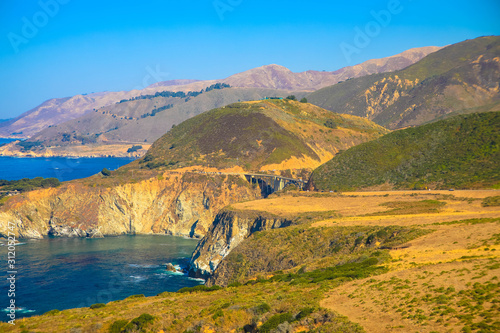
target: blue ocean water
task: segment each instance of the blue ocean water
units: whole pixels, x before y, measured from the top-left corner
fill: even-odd
[[[102,239],[70,238],[51,238],[40,240],[21,240],[22,245],[16,246],[16,268],[15,295],[16,307],[20,308],[16,314],[17,318],[34,315],[39,315],[53,309],[60,310],[79,307],[87,307],[96,303],[105,303],[137,294],[152,296],[164,291],[175,291],[183,287],[191,287],[204,282],[192,279],[181,273],[166,272],[165,264],[169,262],[180,265],[185,264],[196,246],[197,240],[161,235],[138,235],[132,236],[109,237]],[[0,299],[0,306],[3,310],[8,306],[10,299],[8,295],[9,284],[5,282],[1,284]],[[7,246],[0,246],[1,258],[5,258],[5,268],[7,263]],[[7,310],[0,314],[0,320],[8,322]],[[0,275],[1,281],[7,281],[7,268]]]
[[[5,144],[3,143],[8,143],[16,140],[17,139],[2,138],[0,138],[0,145]]]
[[[0,156],[0,179],[15,180],[26,178],[42,177],[47,178],[54,177],[62,181],[88,177],[99,172],[104,168],[111,170],[115,170],[121,166],[130,163],[134,159],[126,158],[65,158],[61,157],[43,158],[26,158],[8,157]]]

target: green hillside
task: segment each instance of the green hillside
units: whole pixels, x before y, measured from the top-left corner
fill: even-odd
[[[400,71],[373,75],[350,80],[314,92],[307,98],[311,103],[336,112],[351,114],[367,118],[383,126],[393,129],[419,125],[458,114],[493,111],[500,111],[500,93],[498,87],[500,76],[500,36],[491,36],[469,40],[449,46],[429,55],[418,62]]]
[[[314,171],[311,180],[315,187],[321,190],[351,190],[387,184],[399,189],[422,189],[426,187],[440,189],[455,188],[500,187],[500,112],[490,112],[458,116],[418,127],[393,132],[377,140],[354,147],[340,154]]]
[[[200,166],[221,168],[240,167],[246,170],[259,170],[264,166],[274,165],[274,169],[291,169],[308,168],[313,169],[333,156],[336,152],[360,143],[374,139],[386,133],[385,129],[367,120],[346,115],[339,115],[309,104],[288,100],[266,100],[261,101],[238,103],[204,113],[188,120],[175,127],[154,143],[148,153],[139,163],[144,168],[176,168],[196,165]],[[292,163],[279,165],[293,158],[302,160],[299,164]]]

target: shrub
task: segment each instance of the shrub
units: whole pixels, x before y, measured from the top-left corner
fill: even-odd
[[[127,153],[132,153],[138,151],[138,150],[143,148],[142,145],[134,145],[130,148],[128,148]]]
[[[486,197],[481,203],[483,207],[487,207],[500,206],[500,196],[493,196],[491,197]]]
[[[298,321],[308,316],[315,311],[313,307],[305,307],[307,308],[303,308],[297,315],[295,319],[297,321]]]
[[[199,286],[190,287],[186,287],[182,288],[177,291],[179,293],[183,293],[190,292],[188,293],[197,292],[206,292],[215,291],[223,288],[221,286],[215,285],[211,287],[208,287],[204,285],[197,285]]]
[[[259,332],[265,333],[270,331],[276,328],[282,323],[286,322],[290,322],[294,319],[293,318],[291,314],[287,312],[287,313],[278,314],[271,317],[260,327]]]
[[[45,313],[43,314],[45,315],[54,315],[60,313],[60,310],[56,309],[54,309],[49,311]]]
[[[223,317],[224,315],[223,311],[220,309],[216,311],[212,317],[213,320],[215,320],[220,317]]]
[[[300,102],[303,103],[308,103],[307,97],[306,99],[305,97],[301,99]]]
[[[90,309],[96,309],[101,308],[107,306],[103,303],[97,303],[92,305],[91,304]]]
[[[145,313],[134,319],[133,320],[124,327],[123,326],[122,332],[128,333],[130,332],[134,332],[143,330],[145,326],[154,321],[155,317],[149,314]]]
[[[337,124],[332,120],[331,119],[327,120],[324,124],[324,126],[332,129],[336,129],[337,128]]]
[[[132,295],[126,298],[129,299],[139,298],[143,298],[146,296],[143,294],[135,294],[137,295]]]
[[[128,324],[128,320],[121,319],[114,322],[113,323],[110,327],[109,330],[110,333],[120,333],[124,327]]]
[[[102,175],[107,177],[111,175],[111,171],[106,168],[103,168],[101,172]]]
[[[262,303],[260,304],[254,308],[254,312],[257,314],[263,314],[269,312],[271,308],[267,303]]]

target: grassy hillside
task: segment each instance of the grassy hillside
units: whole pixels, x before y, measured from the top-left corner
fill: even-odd
[[[0,331],[5,332],[178,332],[271,332],[279,327],[278,331],[307,332],[494,332],[500,330],[498,306],[500,286],[498,279],[500,268],[498,227],[499,206],[485,207],[481,203],[496,191],[456,191],[456,197],[445,192],[350,193],[345,195],[329,193],[292,193],[261,200],[235,204],[234,208],[242,211],[259,207],[262,211],[279,215],[283,212],[314,216],[318,209],[334,209],[339,216],[279,229],[257,232],[241,244],[223,261],[232,283],[225,288],[220,286],[184,288],[174,293],[165,292],[153,297],[133,295],[123,300],[62,311],[52,310],[44,315],[16,320],[16,326],[0,322]],[[441,210],[430,213],[420,204],[424,201],[439,202]],[[405,215],[387,209],[387,203],[408,207]]]
[[[500,93],[498,87],[500,75],[500,36],[491,36],[469,40],[449,46],[429,55],[418,62],[402,70],[390,73],[378,74],[349,80],[314,92],[307,98],[311,103],[336,112],[351,114],[368,118],[381,125],[392,129],[423,124],[455,114],[500,110]]]
[[[246,170],[291,169],[314,168],[331,157],[338,151],[359,143],[374,139],[386,133],[387,130],[364,119],[336,114],[312,105],[289,100],[267,100],[232,104],[222,108],[212,110],[190,119],[175,127],[154,143],[144,158],[139,162],[143,168],[176,168],[190,166],[214,167],[219,169],[228,168],[238,168]]]
[[[377,140],[354,147],[337,156],[314,171],[310,181],[320,190],[349,190],[376,186],[386,184],[391,187],[402,189],[403,188],[449,188],[500,187],[500,112],[490,112],[458,116],[418,127],[393,132]]]

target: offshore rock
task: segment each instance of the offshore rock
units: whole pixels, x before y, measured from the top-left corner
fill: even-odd
[[[17,195],[8,200],[0,209],[0,237],[6,237],[9,225],[18,238],[41,238],[48,235],[63,237],[97,237],[126,234],[166,234],[198,238],[203,237],[220,209],[235,202],[260,198],[260,193],[249,184],[242,175],[211,175],[195,173],[168,171],[157,177],[132,183],[128,183],[107,187],[93,183],[95,178],[89,178],[82,181],[65,182],[60,187],[33,191]]]
[[[194,252],[190,261],[189,270],[189,275],[192,277],[202,278],[206,279],[212,275],[221,261],[237,246],[245,239],[255,232],[260,231],[289,226],[292,222],[291,220],[273,215],[268,213],[252,211],[235,211],[228,209],[224,209],[216,216],[212,225],[203,239],[199,243]]]
[[[166,266],[166,270],[172,272],[177,272],[177,271],[173,264],[169,263],[167,263]]]

